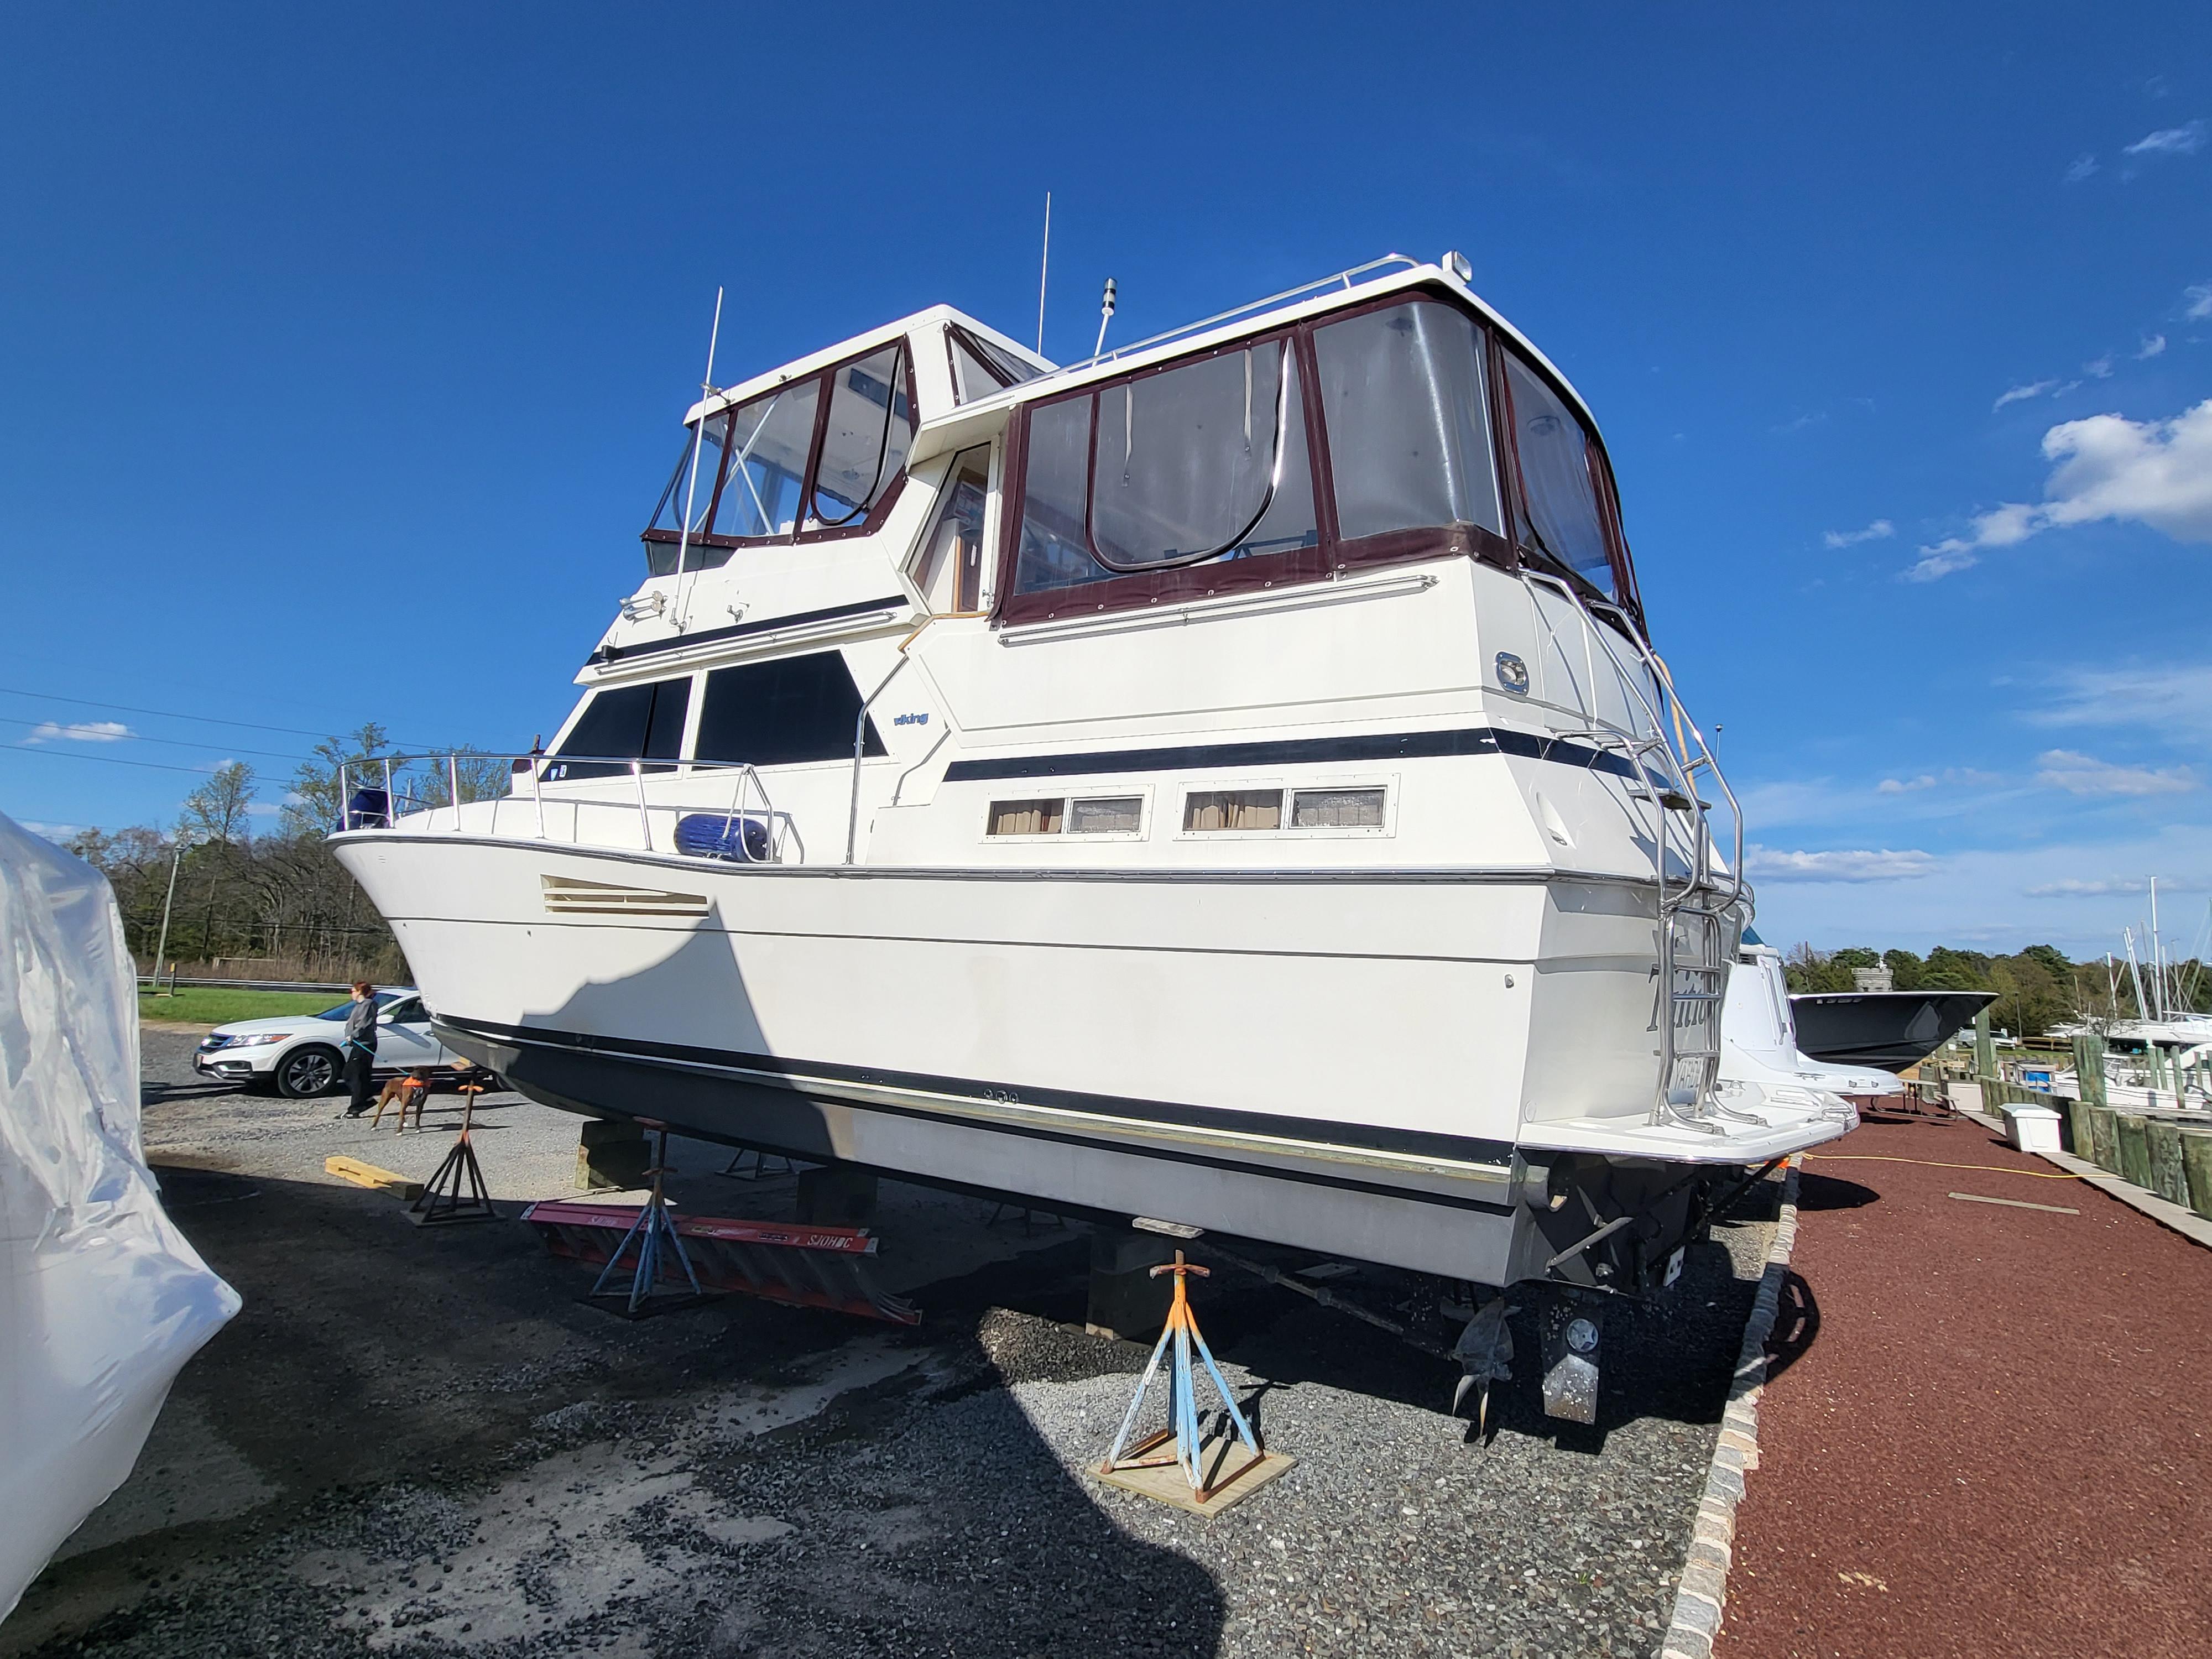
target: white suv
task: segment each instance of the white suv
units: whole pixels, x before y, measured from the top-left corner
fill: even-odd
[[[354,1005],[349,1000],[321,1013],[246,1020],[216,1027],[200,1044],[194,1055],[195,1070],[249,1087],[270,1086],[289,1099],[331,1092],[342,1078],[345,1021]],[[460,1058],[436,1039],[420,994],[410,988],[374,993],[380,1008],[374,1073],[382,1077],[418,1068],[453,1066]]]

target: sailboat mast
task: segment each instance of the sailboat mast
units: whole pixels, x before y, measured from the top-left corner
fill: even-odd
[[[2163,981],[2162,957],[2158,924],[2156,878],[2154,874],[2148,880],[2150,925],[2149,945],[2152,974],[2152,987],[2157,1001],[2157,1012],[2154,1018],[2162,1019],[2166,1018],[2166,989]]]

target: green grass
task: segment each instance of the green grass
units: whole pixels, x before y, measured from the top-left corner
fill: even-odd
[[[316,1013],[346,1001],[344,993],[294,993],[210,988],[180,987],[174,994],[155,996],[142,991],[139,999],[141,1018],[210,1026],[238,1021],[280,1015]]]

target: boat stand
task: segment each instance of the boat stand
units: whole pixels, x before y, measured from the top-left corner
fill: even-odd
[[[666,1162],[667,1128],[664,1125],[647,1125],[657,1135],[654,1161],[647,1171],[651,1185],[647,1202],[605,1265],[585,1300],[622,1300],[625,1305],[617,1310],[631,1320],[697,1305],[708,1299],[667,1210],[663,1182],[670,1169]],[[635,1245],[635,1265],[628,1288],[607,1289]],[[690,1292],[660,1291],[661,1277],[677,1278],[668,1261],[671,1256]]]
[[[465,1104],[462,1123],[456,1143],[410,1207],[410,1218],[417,1225],[430,1226],[499,1218],[471,1143],[472,1109],[484,1085],[466,1079],[458,1086]]]
[[[1111,1449],[1095,1473],[1112,1484],[1201,1513],[1215,1512],[1291,1467],[1294,1459],[1265,1452],[1251,1425],[1238,1407],[1194,1321],[1186,1294],[1188,1275],[1209,1276],[1208,1268],[1187,1262],[1179,1249],[1172,1263],[1153,1267],[1152,1276],[1173,1275],[1172,1298],[1166,1322]],[[1127,1445],[1152,1382],[1166,1358],[1168,1427]],[[1223,1405],[1217,1419],[1218,1437],[1210,1460],[1196,1397],[1194,1354],[1211,1378]],[[1182,1493],[1143,1471],[1178,1469],[1188,1491]],[[1172,1441],[1172,1449],[1164,1455],[1152,1455]],[[1233,1484],[1242,1482],[1233,1497],[1224,1497]]]
[[[734,1179],[746,1179],[756,1182],[770,1177],[766,1169],[767,1160],[771,1154],[763,1151],[741,1147],[737,1150],[727,1165],[718,1173],[724,1176]],[[788,1156],[776,1154],[782,1167],[777,1173],[777,1177],[795,1176],[799,1171]],[[750,1174],[747,1174],[743,1165],[749,1153],[755,1160]]]

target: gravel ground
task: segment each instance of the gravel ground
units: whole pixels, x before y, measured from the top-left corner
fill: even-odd
[[[133,1475],[0,1628],[0,1656],[29,1654],[904,1655],[1650,1654],[1662,1627],[1771,1224],[1746,1220],[1692,1252],[1668,1310],[1615,1313],[1596,1430],[1543,1419],[1527,1362],[1492,1403],[1502,1427],[1486,1447],[1446,1414],[1452,1370],[1285,1292],[1217,1276],[1197,1306],[1231,1382],[1297,1468],[1227,1513],[1206,1522],[1098,1484],[1084,1473],[1109,1443],[1146,1351],[1081,1332],[1088,1243],[1079,1231],[985,1223],[990,1206],[886,1182],[880,1224],[888,1278],[926,1309],[919,1329],[901,1330],[738,1298],[635,1325],[579,1305],[583,1269],[547,1260],[521,1227],[416,1231],[390,1199],[328,1181],[320,1159],[336,1150],[426,1175],[451,1135],[380,1137],[333,1120],[337,1104],[232,1096],[191,1080],[188,1036],[148,1033],[148,1138],[180,1224],[246,1297],[246,1310],[185,1372]],[[502,1197],[566,1191],[575,1120],[513,1099],[484,1111],[483,1160]],[[786,1216],[791,1183],[721,1181],[722,1148],[683,1148],[678,1197],[702,1212]],[[1408,1286],[1375,1273],[1334,1286],[1389,1301]]]

